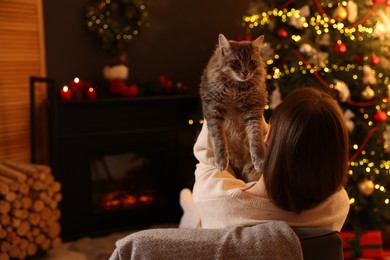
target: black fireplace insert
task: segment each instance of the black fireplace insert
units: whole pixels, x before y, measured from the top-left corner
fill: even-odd
[[[199,129],[199,123],[191,121],[199,114],[199,100],[197,95],[170,95],[127,98],[102,98],[94,100],[75,100],[65,101],[59,100],[55,91],[51,91],[47,106],[50,120],[50,150],[50,165],[55,178],[62,183],[63,199],[60,204],[61,212],[62,236],[65,241],[86,235],[98,235],[126,228],[139,227],[162,223],[177,223],[182,213],[179,204],[179,193],[182,188],[191,186],[196,162],[192,151]]]

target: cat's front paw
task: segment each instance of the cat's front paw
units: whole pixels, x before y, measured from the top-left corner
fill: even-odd
[[[253,157],[252,160],[252,162],[256,171],[259,172],[261,172],[263,168],[264,163],[264,159],[256,157]]]
[[[256,171],[258,172],[262,171],[264,162],[264,158],[265,154],[264,152],[265,150],[262,144],[251,149],[251,160],[253,164]]]
[[[217,168],[222,171],[227,169],[229,165],[228,164],[228,155],[224,154],[216,154],[215,157],[215,163]]]

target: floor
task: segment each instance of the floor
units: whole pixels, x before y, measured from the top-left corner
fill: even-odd
[[[140,230],[141,229],[133,229],[135,230],[122,231],[117,233],[113,233],[109,235],[102,237],[93,238],[89,237],[85,237],[77,240],[65,243],[58,247],[54,248],[50,250],[44,255],[37,255],[28,260],[108,260],[115,248],[115,242],[120,239],[130,234]],[[177,227],[176,223],[171,224],[153,225],[147,228],[164,228]]]
[[[69,245],[70,244],[66,243],[56,248],[51,250],[45,255],[40,255],[32,257],[31,259],[36,260],[89,260],[86,255],[80,252],[78,252],[72,251],[68,249]]]
[[[44,255],[38,255],[31,258],[33,260],[106,260],[110,257],[112,253],[115,248],[115,241],[126,236],[127,235],[134,232],[128,231],[123,232],[115,233],[102,237],[94,238],[86,237],[73,241],[65,243],[58,247],[54,248],[50,250]]]

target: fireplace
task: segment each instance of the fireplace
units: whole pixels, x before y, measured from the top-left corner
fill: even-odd
[[[51,116],[50,131],[50,163],[54,175],[62,184],[63,201],[59,204],[62,211],[61,223],[63,230],[62,235],[65,241],[84,235],[97,235],[122,229],[161,223],[177,223],[182,213],[178,202],[180,189],[191,185],[196,162],[191,151],[197,135],[198,127],[188,123],[192,116],[199,114],[199,101],[196,95],[181,95],[128,98],[105,98],[94,100],[83,100],[61,101],[57,99],[55,94],[51,94],[49,105],[49,112]]]

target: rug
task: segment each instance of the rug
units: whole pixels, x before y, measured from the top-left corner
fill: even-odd
[[[75,241],[71,242],[68,248],[69,250],[81,253],[84,255],[87,260],[108,260],[115,248],[115,242],[120,239],[132,233],[142,230],[143,229],[135,229],[133,230],[115,233],[102,237],[94,238],[88,237],[84,237]],[[178,227],[178,224],[165,224],[161,225],[154,225],[147,228],[147,229],[160,228],[174,228]]]

